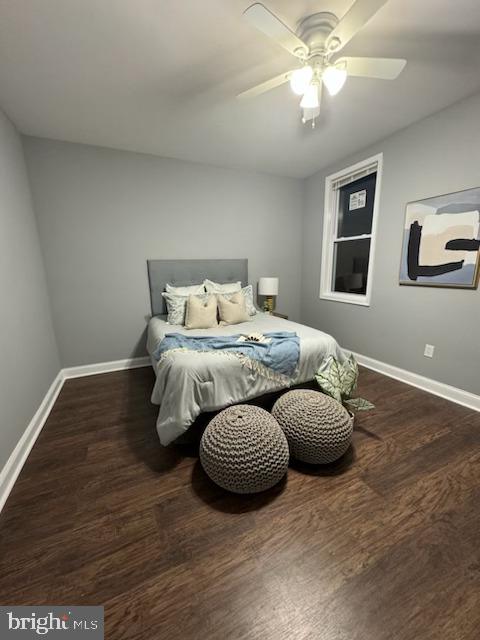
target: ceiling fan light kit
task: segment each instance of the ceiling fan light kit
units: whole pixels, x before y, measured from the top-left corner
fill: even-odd
[[[315,120],[320,113],[321,89],[323,83],[331,96],[337,95],[343,87],[348,76],[366,77],[392,80],[398,77],[407,62],[402,59],[347,57],[337,58],[339,52],[388,0],[356,0],[341,20],[329,12],[319,12],[305,18],[300,22],[297,32],[293,31],[261,3],[256,3],[247,8],[244,13],[245,18],[257,29],[274,40],[298,60],[301,66],[265,82],[240,94],[239,97],[251,97],[259,95],[288,81],[292,90],[296,95],[303,96],[300,102],[303,123],[309,122],[315,128]]]
[[[323,82],[331,96],[337,95],[344,85],[346,81],[347,77],[347,70],[346,64],[342,67],[332,65],[327,67],[323,72],[322,77]]]
[[[313,70],[310,65],[306,65],[302,67],[293,71],[290,78],[290,86],[293,92],[297,95],[303,95],[307,89],[310,84],[313,74]]]
[[[319,108],[319,88],[318,84],[310,84],[305,91],[299,106],[303,109],[314,109]]]

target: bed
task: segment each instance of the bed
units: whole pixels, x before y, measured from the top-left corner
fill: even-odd
[[[150,355],[156,378],[151,400],[160,406],[157,422],[157,431],[162,444],[167,445],[182,437],[201,414],[219,410],[227,406],[261,397],[267,394],[312,380],[321,363],[330,355],[343,360],[344,354],[333,337],[318,330],[259,311],[249,322],[193,331],[166,322],[164,303],[161,295],[166,283],[185,285],[201,282],[206,278],[219,282],[233,282],[239,279],[243,285],[247,283],[248,264],[246,260],[187,260],[171,261],[156,260],[148,262],[148,266],[152,308],[152,316],[148,327],[147,350]],[[256,333],[264,334],[277,331],[295,332],[300,338],[300,355],[294,379],[287,385],[283,382],[263,376],[245,367],[240,360],[215,353],[176,352],[158,361],[152,355],[167,333],[178,333],[190,336],[223,336]]]

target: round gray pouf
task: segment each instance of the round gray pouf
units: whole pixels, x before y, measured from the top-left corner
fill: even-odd
[[[237,405],[225,409],[211,420],[202,437],[200,445],[200,461],[207,475],[217,484],[223,488],[233,492],[243,494],[260,492],[270,488],[280,481],[287,471],[289,458],[289,450],[287,440],[275,419],[266,411],[253,405]]]
[[[281,396],[274,405],[272,413],[283,430],[287,438],[292,457],[304,462],[312,464],[325,464],[333,462],[343,455],[350,445],[353,428],[353,419],[342,405],[329,396],[313,390],[293,390]]]

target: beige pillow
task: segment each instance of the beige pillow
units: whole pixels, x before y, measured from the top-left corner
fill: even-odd
[[[246,302],[244,294],[241,291],[229,296],[229,299],[222,295],[217,296],[220,320],[227,324],[236,324],[249,321],[250,317],[246,310]]]
[[[205,329],[217,326],[217,301],[215,295],[210,295],[207,300],[201,298],[195,295],[190,295],[187,302],[185,320],[185,327],[188,329]]]

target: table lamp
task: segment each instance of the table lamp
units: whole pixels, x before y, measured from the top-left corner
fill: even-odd
[[[268,312],[272,312],[274,309],[274,296],[278,296],[279,280],[277,277],[260,277],[258,285],[258,294],[266,297],[264,309],[268,311]]]

